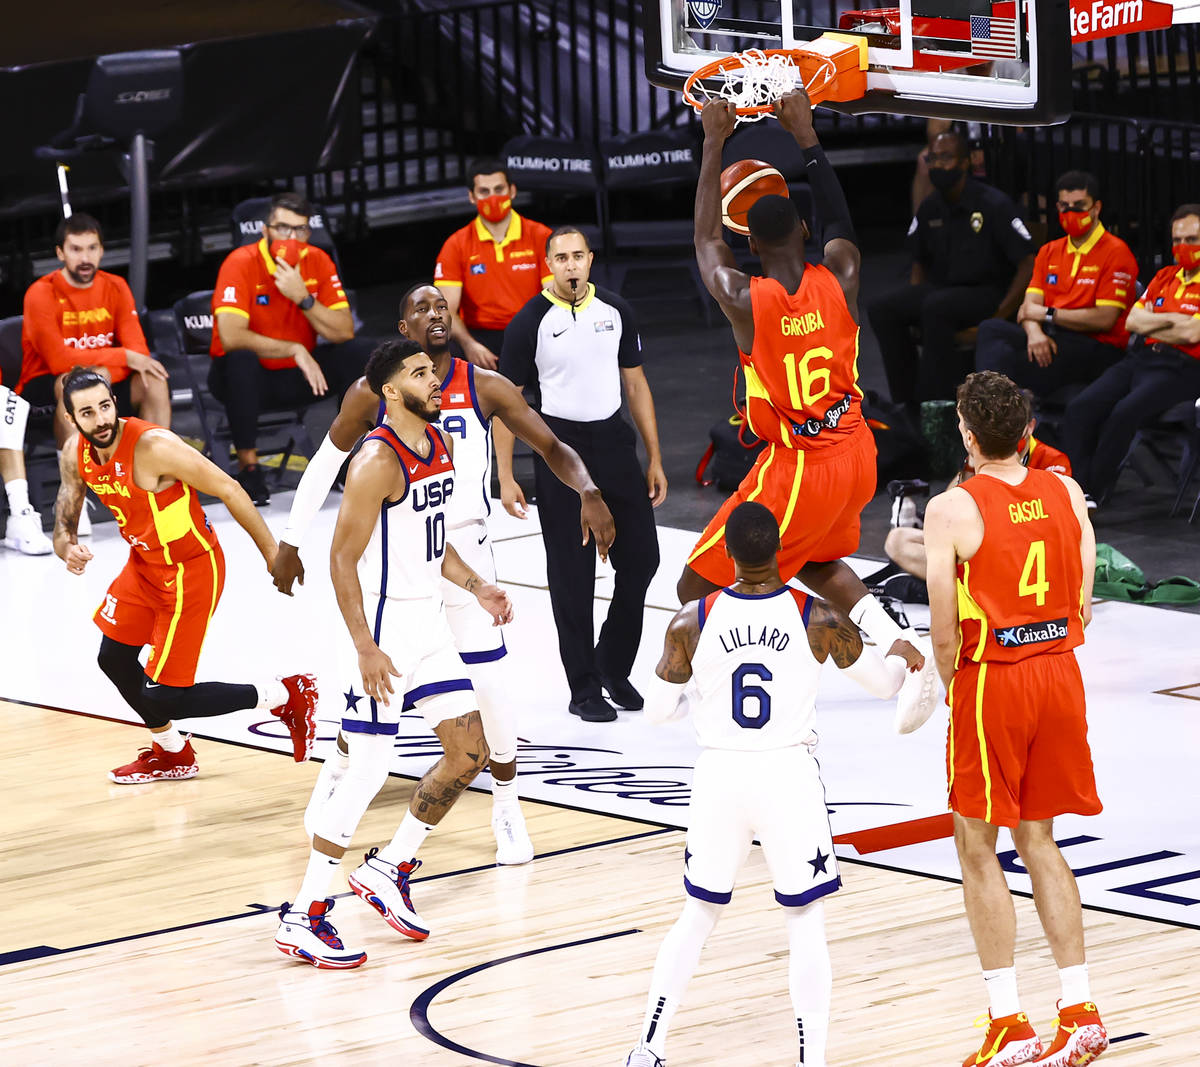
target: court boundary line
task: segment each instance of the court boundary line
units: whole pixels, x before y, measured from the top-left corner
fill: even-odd
[[[247,911],[177,925],[63,948],[44,945],[34,946],[0,953],[0,968],[16,964],[57,957],[97,948],[126,943],[270,913],[276,913],[281,905],[246,904]],[[647,831],[563,848],[535,854],[535,859],[545,860],[591,849],[659,836],[671,832],[670,828],[657,828]],[[478,873],[501,866],[494,863],[465,868],[461,868],[412,879],[413,884]],[[344,899],[356,895],[351,891],[332,895],[337,899]]]
[[[560,802],[521,796],[521,804],[536,804],[685,833],[687,829],[674,824],[628,815],[614,814]],[[858,865],[958,885],[962,884],[961,878],[866,860],[859,857],[837,855],[838,862]],[[1200,930],[1200,922],[1194,923],[1141,914],[1125,910],[1084,903],[1081,907],[1086,911],[1145,921],[1178,929]],[[144,729],[144,725],[106,716],[1,696],[0,700],[23,706],[73,715]],[[192,733],[203,740],[244,748],[290,758],[289,753],[249,743],[197,733]],[[420,780],[418,776],[389,770],[389,777],[415,782]],[[1009,887],[1011,895],[1033,900],[1033,892]],[[486,793],[491,791],[483,787],[473,785],[468,787],[471,791]],[[311,756],[309,762],[325,762]]]

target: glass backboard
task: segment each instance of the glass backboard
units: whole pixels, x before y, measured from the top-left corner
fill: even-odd
[[[647,74],[653,84],[678,89],[690,73],[724,54],[748,50],[802,47],[828,31],[866,39],[868,57],[867,92],[861,99],[824,105],[849,114],[883,112],[956,118],[1016,125],[1045,124],[1066,120],[1071,110],[1071,29],[1069,0],[899,0],[895,7],[855,7],[852,0],[642,0]]]

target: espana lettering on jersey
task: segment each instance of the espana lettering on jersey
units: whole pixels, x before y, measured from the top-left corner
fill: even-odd
[[[768,631],[764,626],[758,635],[754,634],[752,625],[732,629],[719,636],[724,651],[728,653],[740,648],[755,646],[764,646],[782,652],[790,642],[790,635],[775,628]]]
[[[1045,519],[1049,518],[1041,498],[1008,504],[1010,519],[1013,524],[1018,524]]]
[[[819,310],[804,313],[798,316],[782,316],[780,322],[780,328],[783,336],[805,336],[818,329],[825,329],[825,324]]]

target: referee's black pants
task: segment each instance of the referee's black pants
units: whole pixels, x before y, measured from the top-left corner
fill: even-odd
[[[594,642],[593,611],[596,551],[593,541],[581,546],[580,504],[577,492],[561,483],[539,456],[534,457],[535,489],[547,560],[548,585],[559,641],[560,655],[574,701],[601,694],[600,678],[628,679],[640,643],[646,591],[660,563],[657,533],[643,469],[637,455],[635,431],[618,413],[599,422],[578,422],[542,415],[554,433],[580,455],[613,515],[617,535],[609,555],[615,571],[614,595],[598,641]]]
[[[1064,328],[1057,329],[1052,337],[1057,349],[1049,365],[1043,367],[1028,357],[1028,338],[1022,326],[1005,320],[988,319],[979,325],[976,347],[975,370],[992,370],[1006,375],[1019,386],[1030,389],[1038,397],[1045,397],[1070,384],[1090,384],[1125,355],[1125,348],[1101,342],[1093,335]]]

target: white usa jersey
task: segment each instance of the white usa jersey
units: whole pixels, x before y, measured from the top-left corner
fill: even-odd
[[[447,511],[447,523],[450,530],[486,521],[491,509],[490,490],[492,455],[490,420],[483,415],[478,403],[475,384],[475,366],[452,356],[449,373],[442,383],[442,399],[441,414],[435,424],[449,437],[454,437],[454,463],[458,488]],[[380,401],[376,423],[382,426],[386,413],[385,403]]]
[[[441,603],[441,567],[446,548],[447,507],[454,493],[455,468],[444,441],[433,427],[426,428],[426,437],[430,446],[427,457],[420,456],[401,441],[389,425],[383,424],[366,436],[366,441],[378,441],[395,452],[400,462],[406,484],[404,495],[397,501],[384,500],[369,542],[358,564],[358,573],[365,601],[376,599],[426,599]],[[368,623],[372,622],[368,603]]]
[[[799,590],[786,586],[765,595],[747,595],[723,588],[698,601],[700,635],[692,660],[694,691],[691,701],[694,725],[700,745],[709,748],[740,750],[768,750],[815,742],[815,702],[820,666],[809,647],[806,627],[813,599]]]

